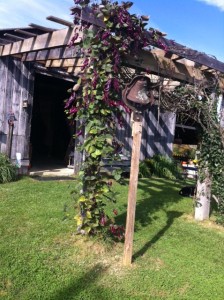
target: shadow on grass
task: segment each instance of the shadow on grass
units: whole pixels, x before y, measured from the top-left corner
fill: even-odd
[[[65,300],[76,299],[90,299],[89,296],[91,295],[92,299],[109,299],[109,295],[107,295],[106,291],[96,285],[95,284],[99,277],[101,276],[107,271],[108,267],[102,266],[101,264],[97,264],[86,273],[77,280],[66,287],[56,292],[49,300],[60,300],[67,299]]]
[[[175,219],[179,218],[183,213],[182,212],[174,211],[168,211],[167,214],[167,222],[165,226],[158,232],[154,236],[151,240],[146,243],[140,250],[133,255],[133,260],[135,260],[139,257],[145,254],[146,251],[162,237],[165,233],[172,225]]]
[[[139,180],[138,187],[138,199],[136,207],[135,227],[135,231],[138,231],[139,227],[145,227],[149,225],[158,218],[156,213],[161,210],[165,211],[168,210],[171,205],[176,204],[182,201],[183,197],[180,196],[178,192],[181,187],[179,183],[166,180],[160,178],[144,179]],[[124,204],[125,212],[119,215],[115,218],[117,224],[125,224],[126,220],[126,210],[127,204]],[[180,211],[182,212],[180,206]],[[191,201],[191,198],[188,199]]]

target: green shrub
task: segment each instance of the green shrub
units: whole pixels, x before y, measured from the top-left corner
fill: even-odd
[[[161,155],[154,155],[153,158],[144,160],[140,165],[140,172],[144,174],[147,174],[145,170],[147,168],[150,175],[150,176],[144,176],[146,177],[150,177],[152,175],[163,178],[172,179],[181,178],[181,169],[176,162],[172,159],[168,157]],[[141,171],[143,170],[144,172]]]
[[[149,178],[152,176],[149,166],[148,168],[148,163],[147,165],[146,161],[142,161],[141,163],[140,161],[139,168],[139,178]]]
[[[0,183],[4,183],[13,181],[17,179],[17,170],[16,166],[12,164],[8,157],[5,155],[0,153]]]

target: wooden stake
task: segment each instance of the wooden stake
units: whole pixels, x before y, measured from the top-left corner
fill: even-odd
[[[131,265],[132,259],[133,244],[134,230],[135,217],[136,203],[136,199],[138,180],[139,167],[140,149],[141,145],[142,127],[142,115],[139,113],[133,113],[133,125],[132,132],[133,140],[132,153],[131,164],[130,177],[128,197],[127,218],[126,222],[125,241],[124,250],[123,265],[127,266]]]

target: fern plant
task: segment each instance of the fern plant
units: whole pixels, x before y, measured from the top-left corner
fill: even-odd
[[[149,167],[148,166],[147,162],[146,161],[142,161],[141,163],[140,161],[139,168],[139,178],[150,178],[152,175]]]
[[[4,183],[9,182],[16,180],[17,176],[17,170],[16,166],[12,164],[9,158],[5,155],[1,153],[0,154],[0,183]]]

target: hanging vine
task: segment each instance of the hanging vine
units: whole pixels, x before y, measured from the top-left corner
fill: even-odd
[[[127,54],[135,55],[139,49],[145,46],[144,28],[146,24],[147,18],[143,17],[138,18],[136,15],[131,15],[128,11],[132,4],[131,2],[124,2],[120,5],[116,2],[102,0],[100,4],[91,3],[87,0],[80,1],[75,0],[75,4],[84,8],[88,6],[96,17],[104,21],[105,27],[97,27],[80,20],[75,14],[73,23],[82,25],[84,37],[81,46],[85,58],[82,69],[83,73],[79,80],[66,104],[66,111],[70,118],[82,120],[82,126],[85,126],[85,140],[79,150],[85,152],[85,160],[80,171],[79,176],[81,183],[80,193],[78,199],[78,213],[75,218],[77,222],[78,232],[93,234],[108,226],[112,234],[120,240],[123,236],[124,231],[123,227],[113,224],[111,219],[105,213],[104,208],[106,201],[115,201],[115,196],[112,189],[112,181],[104,178],[101,173],[102,165],[102,159],[106,158],[112,161],[118,158],[117,150],[121,147],[115,136],[115,132],[117,125],[122,126],[122,112],[129,112],[128,108],[122,103],[121,92],[124,86],[124,81],[126,76],[124,68],[121,67],[122,55]],[[115,180],[119,180],[121,176],[119,171],[114,171],[113,173]],[[77,135],[81,134],[81,128],[77,131]],[[72,43],[78,37],[75,34]],[[76,14],[76,7],[72,12]]]

